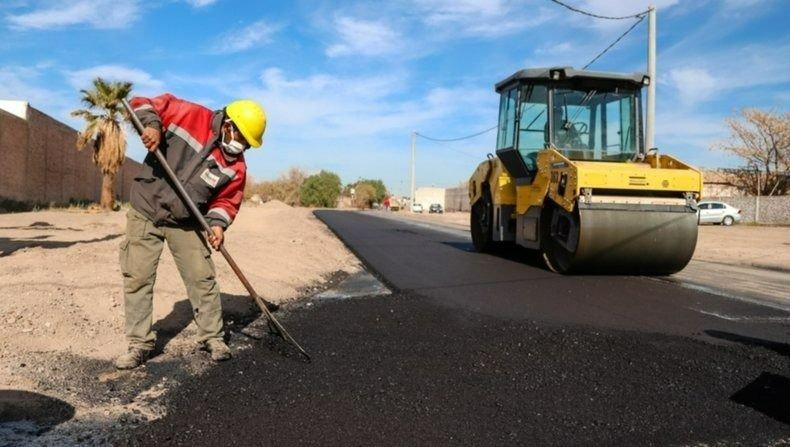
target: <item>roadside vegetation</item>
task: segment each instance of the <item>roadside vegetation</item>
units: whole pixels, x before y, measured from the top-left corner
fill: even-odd
[[[277,179],[260,181],[249,179],[245,189],[245,200],[259,200],[263,202],[277,200],[292,206],[300,206],[334,208],[340,206],[341,202],[348,206],[364,209],[371,208],[374,203],[381,203],[389,194],[382,180],[378,179],[361,179],[356,182],[348,184],[343,187],[339,176],[332,171],[324,170],[309,176],[302,168],[292,167],[287,171],[280,175]]]
[[[102,173],[102,183],[100,199],[100,205],[103,210],[115,210],[115,199],[114,188],[116,176],[124,161],[127,142],[120,123],[124,118],[124,110],[121,100],[127,98],[131,91],[133,86],[132,82],[121,82],[106,81],[101,78],[95,78],[91,89],[80,91],[82,95],[81,100],[86,108],[72,111],[71,115],[83,118],[86,122],[86,128],[79,134],[76,145],[78,150],[82,150],[90,146],[93,150],[93,161]]]
[[[300,189],[300,200],[303,206],[318,207],[328,207],[333,208],[337,206],[341,191],[341,182],[339,176],[333,172],[322,170],[317,174],[307,177]]]
[[[733,169],[722,169],[728,182],[749,195],[786,195],[790,190],[790,182],[787,177],[790,173],[790,113],[748,108],[740,111],[740,116],[725,120],[730,134],[727,139],[713,145],[713,149],[721,151],[738,157],[742,163],[741,167]]]

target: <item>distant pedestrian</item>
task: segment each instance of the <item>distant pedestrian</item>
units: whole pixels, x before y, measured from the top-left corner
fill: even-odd
[[[159,148],[212,228],[212,234],[204,235],[200,230],[197,222],[174,190],[153,153],[148,154],[131,190],[131,208],[127,215],[126,237],[120,249],[120,263],[124,281],[125,327],[128,351],[116,359],[115,364],[120,370],[138,367],[150,357],[155,345],[156,334],[152,331],[153,291],[157,267],[165,240],[170,250],[186,287],[198,333],[198,342],[203,343],[215,361],[230,359],[230,350],[224,341],[220,292],[215,277],[215,267],[211,259],[209,245],[218,250],[223,243],[225,231],[237,214],[242,201],[246,174],[244,151],[251,147],[260,147],[266,124],[266,116],[259,104],[249,100],[236,101],[217,111],[165,94],[154,98],[135,97],[130,101],[135,113],[145,127],[141,140],[151,153]]]

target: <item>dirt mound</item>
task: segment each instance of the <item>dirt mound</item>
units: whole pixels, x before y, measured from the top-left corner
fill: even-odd
[[[288,205],[281,201],[277,200],[271,200],[266,202],[261,205],[261,208],[266,209],[272,210],[283,209],[292,209],[294,208],[289,205]]]
[[[44,211],[0,215],[0,314],[0,388],[46,393],[75,407],[78,421],[98,417],[112,421],[120,413],[131,411],[128,402],[140,398],[141,392],[120,396],[104,391],[131,389],[115,380],[102,384],[95,378],[103,372],[115,373],[110,360],[125,351],[122,280],[118,260],[118,246],[125,238],[126,212],[107,213]],[[281,202],[271,202],[261,207],[244,207],[226,235],[226,246],[258,292],[267,299],[279,303],[304,295],[304,291],[339,271],[355,272],[359,267],[356,259],[308,209],[290,207]],[[152,359],[142,373],[154,391],[164,392],[157,381],[199,373],[207,367],[206,355],[195,351],[193,313],[181,279],[169,250],[165,248],[159,266],[154,295],[154,328],[158,334],[157,347],[164,353]],[[239,351],[238,334],[257,313],[253,302],[221,256],[214,254],[222,297],[223,311],[232,349]],[[87,375],[75,365],[91,364]],[[102,397],[97,403],[88,398],[95,395]],[[99,393],[90,386],[104,386]],[[75,381],[74,377],[84,377],[84,382]],[[76,359],[67,363],[63,358]]]

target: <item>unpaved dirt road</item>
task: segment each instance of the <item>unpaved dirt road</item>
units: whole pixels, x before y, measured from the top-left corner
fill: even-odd
[[[165,249],[159,266],[154,301],[154,328],[158,334],[158,350],[164,353],[153,359],[143,371],[122,374],[114,371],[110,361],[124,351],[122,280],[118,263],[118,248],[125,232],[125,213],[93,213],[82,211],[45,211],[0,215],[0,389],[38,392],[60,399],[77,410],[71,423],[80,437],[80,423],[99,427],[125,419],[153,418],[162,413],[157,406],[160,396],[178,380],[203,372],[211,365],[192,341],[191,309],[181,280],[169,251]],[[295,209],[278,202],[270,202],[259,207],[245,205],[227,235],[227,247],[259,293],[268,299],[281,303],[312,294],[333,277],[358,271],[358,260],[306,209]],[[220,255],[214,255],[222,296],[224,316],[236,350],[245,348],[238,336],[258,315],[258,311]],[[69,443],[76,438],[67,436],[62,439],[50,439],[49,444]],[[13,435],[0,428],[0,437]],[[5,402],[0,395],[0,407]]]
[[[166,417],[140,429],[127,440],[131,445],[494,445],[783,445],[790,442],[790,313],[736,301],[639,277],[565,277],[548,272],[524,254],[514,258],[471,253],[469,238],[365,213],[322,211],[317,214],[380,276],[398,291],[393,295],[359,299],[307,302],[289,317],[288,324],[302,336],[314,359],[309,365],[283,355],[280,344],[255,345],[248,354],[213,370],[179,390]]]

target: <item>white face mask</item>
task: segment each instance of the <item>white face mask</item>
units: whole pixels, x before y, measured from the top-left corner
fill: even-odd
[[[221,145],[224,150],[227,154],[235,156],[241,154],[245,150],[245,146],[241,143],[235,139],[235,133],[234,128],[231,124],[231,129],[230,134],[231,140],[226,143],[225,140],[225,130],[222,131],[221,140]]]

